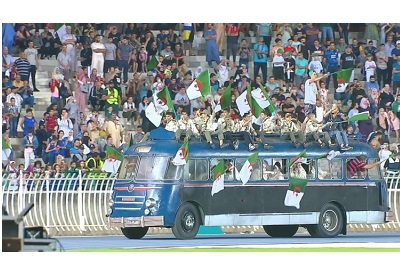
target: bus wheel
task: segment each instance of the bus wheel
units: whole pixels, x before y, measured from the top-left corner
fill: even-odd
[[[123,235],[129,239],[140,239],[144,237],[148,231],[149,227],[124,227],[126,228],[121,228]]]
[[[339,207],[333,204],[329,203],[322,208],[320,212],[319,222],[317,225],[311,226],[311,233],[309,229],[309,232],[312,237],[314,232],[314,237],[328,238],[335,237],[340,234],[342,230],[344,225],[343,220],[343,215]]]
[[[200,217],[198,209],[194,205],[190,203],[184,203],[179,209],[176,215],[174,223],[172,227],[172,231],[176,238],[181,239],[193,239],[197,234],[199,229],[200,223]]]
[[[263,227],[265,232],[271,237],[291,237],[295,235],[298,230],[299,225],[264,225]]]

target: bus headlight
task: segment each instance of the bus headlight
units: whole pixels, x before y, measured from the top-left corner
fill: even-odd
[[[107,213],[106,217],[110,216],[112,213],[112,208],[109,208],[107,212]]]
[[[146,200],[145,205],[147,208],[150,208],[155,206],[156,204],[156,200],[152,198],[150,198]]]
[[[114,204],[114,202],[112,198],[110,198],[108,202],[108,206],[112,207]]]
[[[145,209],[144,212],[145,215],[149,215],[151,211],[149,209]]]

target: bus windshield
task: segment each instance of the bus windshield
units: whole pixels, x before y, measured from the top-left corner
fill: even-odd
[[[143,180],[162,180],[164,177],[169,161],[169,157],[162,156],[158,157],[153,156],[151,157],[141,157],[140,162],[138,169],[138,173],[135,177],[136,179]]]
[[[136,176],[138,165],[138,157],[136,156],[127,156],[129,157],[125,157],[121,165],[120,172],[118,178],[121,179],[134,179]]]

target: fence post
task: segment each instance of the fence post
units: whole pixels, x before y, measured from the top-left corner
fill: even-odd
[[[85,231],[85,219],[83,209],[84,208],[83,203],[83,188],[82,190],[83,183],[82,176],[82,172],[83,171],[79,170],[78,178],[79,182],[78,191],[78,204],[79,222],[79,226],[81,231]]]
[[[51,211],[50,202],[50,182],[49,177],[50,179],[50,173],[46,172],[45,173],[45,177],[46,195],[46,228],[50,229],[50,209]]]
[[[21,212],[24,208],[24,192],[25,188],[24,187],[23,172],[21,169],[19,172],[19,180],[18,197],[18,209],[17,214]]]

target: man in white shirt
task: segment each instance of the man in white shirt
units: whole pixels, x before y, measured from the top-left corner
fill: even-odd
[[[311,113],[315,113],[316,108],[316,104],[318,92],[317,86],[316,82],[323,78],[328,76],[328,74],[326,74],[320,77],[317,77],[317,73],[313,71],[310,71],[309,74],[310,78],[305,82],[304,102],[305,104],[305,115],[306,117],[302,125],[302,130],[304,131],[306,123],[307,123],[308,119],[308,114]]]
[[[104,77],[104,56],[107,50],[103,43],[101,43],[101,37],[100,35],[96,35],[95,40],[96,41],[91,44],[92,54],[92,63],[91,65],[92,69],[97,69],[98,74],[100,77]]]

